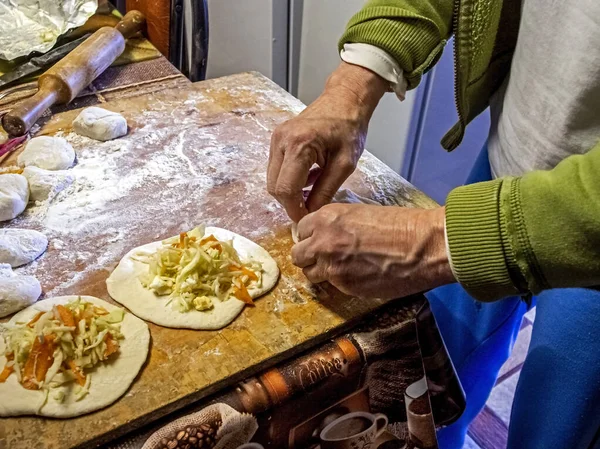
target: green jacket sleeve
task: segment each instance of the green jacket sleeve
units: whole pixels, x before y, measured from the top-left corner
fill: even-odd
[[[519,178],[506,178],[459,187],[449,194],[446,205],[446,227],[451,258],[457,280],[476,298],[485,302],[516,294],[537,293],[544,289],[566,287],[600,287],[600,143],[586,154],[568,157],[552,170],[531,172]]]
[[[452,31],[453,0],[369,0],[360,12],[353,16],[339,42],[339,50],[347,43],[364,43],[374,45],[384,50],[395,58],[403,70],[408,83],[408,89],[416,88],[423,73],[435,64],[441,55],[444,46]]]

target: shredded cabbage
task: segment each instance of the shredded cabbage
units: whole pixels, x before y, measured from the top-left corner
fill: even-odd
[[[191,310],[206,311],[214,308],[215,301],[226,301],[233,296],[251,305],[252,301],[247,288],[260,288],[262,284],[262,263],[253,260],[242,262],[231,241],[220,241],[212,235],[206,236],[204,227],[198,227],[189,232],[162,242],[162,246],[153,253],[137,253],[133,259],[148,265],[148,272],[140,276],[140,281],[144,287],[152,291],[159,296],[169,295],[168,304],[183,314]]]
[[[90,369],[112,357],[119,349],[119,340],[123,339],[120,327],[124,317],[124,310],[116,309],[111,312],[79,298],[69,303],[55,306],[49,312],[39,312],[30,322],[13,324],[0,324],[0,335],[5,341],[4,355],[8,361],[0,372],[0,382],[5,381],[8,376],[15,374],[18,380],[26,389],[44,389],[47,396],[61,403],[65,398],[65,394],[73,393],[76,401],[80,400],[88,394],[91,381]],[[53,390],[52,395],[48,396],[48,390]],[[73,388],[73,384],[78,384],[78,388]],[[55,390],[60,387],[66,387],[60,390]]]

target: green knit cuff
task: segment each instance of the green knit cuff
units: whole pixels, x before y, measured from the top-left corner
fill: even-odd
[[[474,298],[483,301],[490,301],[521,293],[514,285],[509,261],[513,258],[507,252],[500,206],[500,193],[504,179],[473,184],[454,189],[449,195],[446,202],[446,229],[453,269],[457,279]]]
[[[409,89],[413,89],[419,84],[422,74],[435,64],[439,58],[446,43],[435,22],[423,16],[401,8],[389,6],[374,6],[365,8],[352,17],[338,44],[341,52],[345,43],[363,43],[373,45],[384,50],[394,58],[403,70]]]

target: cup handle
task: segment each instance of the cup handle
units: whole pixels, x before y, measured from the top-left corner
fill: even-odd
[[[378,413],[373,416],[375,416],[376,430],[376,437],[378,437],[385,431],[388,424],[388,419],[386,415],[379,413]]]

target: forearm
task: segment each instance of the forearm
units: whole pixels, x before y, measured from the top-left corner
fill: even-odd
[[[446,205],[446,224],[451,258],[457,278],[478,300],[492,300],[513,294],[537,293],[543,289],[563,287],[592,287],[600,285],[600,163],[600,144],[585,155],[569,157],[552,170],[531,172],[520,178],[508,178],[461,187],[450,193]]]
[[[353,103],[357,107],[351,108],[357,116],[356,119],[361,121],[366,120],[368,122],[381,98],[388,89],[388,83],[375,73],[363,67],[341,62],[337,69],[330,75],[326,83],[323,95],[336,97]]]

